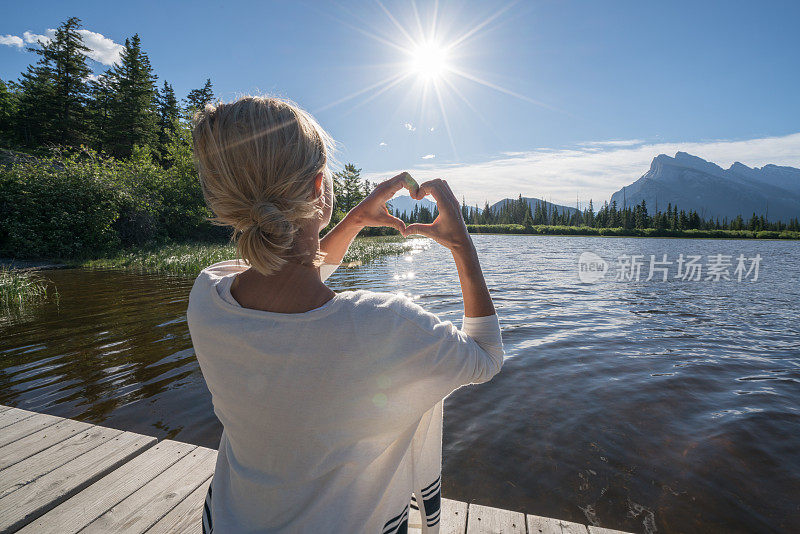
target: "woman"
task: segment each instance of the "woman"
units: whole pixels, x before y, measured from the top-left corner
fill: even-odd
[[[242,259],[215,263],[202,271],[191,290],[187,315],[192,342],[217,415],[223,426],[216,467],[203,512],[203,530],[208,533],[303,532],[405,532],[410,505],[420,509],[423,532],[438,532],[440,512],[442,400],[461,385],[488,381],[500,370],[504,356],[498,320],[457,201],[446,182],[436,179],[416,187],[406,172],[382,183],[321,240],[318,233],[330,222],[333,202],[332,179],[327,166],[331,140],[311,116],[288,101],[271,98],[245,97],[234,102],[207,107],[195,117],[194,148],[204,196],[218,224],[232,226],[238,239],[237,250]],[[452,251],[460,279],[465,309],[462,329],[441,320],[404,296],[363,290],[335,293],[322,282],[334,271],[357,233],[366,226],[392,226],[405,235],[426,235]],[[440,214],[435,223],[408,225],[389,214],[384,203],[405,185],[416,200],[432,194]]]

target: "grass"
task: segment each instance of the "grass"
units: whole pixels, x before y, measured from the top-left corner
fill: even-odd
[[[22,309],[28,305],[43,300],[47,294],[47,282],[34,271],[21,271],[0,267],[0,307],[3,313]]]
[[[169,244],[125,251],[108,257],[77,262],[74,266],[89,268],[111,268],[142,271],[146,272],[175,274],[195,277],[204,268],[217,262],[236,258],[236,250],[234,245],[226,243],[193,243]],[[377,236],[373,237],[359,237],[355,239],[341,263],[345,266],[353,266],[368,263],[382,256],[402,254],[413,247],[413,242],[400,236]]]
[[[375,236],[373,237],[359,237],[354,240],[344,257],[342,261],[343,265],[351,265],[355,264],[368,263],[380,257],[388,255],[400,255],[414,247],[413,241],[400,236]]]

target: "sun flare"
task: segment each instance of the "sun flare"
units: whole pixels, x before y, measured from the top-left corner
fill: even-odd
[[[434,81],[439,78],[448,70],[447,55],[446,48],[435,42],[424,42],[414,47],[410,52],[411,58],[409,65],[409,70],[421,79],[425,81]]]
[[[336,4],[347,17],[334,17],[342,24],[395,52],[397,61],[375,65],[381,68],[389,66],[388,75],[372,83],[362,85],[355,91],[314,110],[318,112],[358,99],[350,108],[349,112],[391,92],[397,115],[408,114],[410,109],[416,109],[418,124],[427,121],[440,122],[452,148],[452,155],[458,160],[458,153],[450,124],[450,116],[458,112],[457,104],[463,103],[469,111],[469,117],[476,116],[488,125],[488,121],[472,103],[468,95],[459,87],[465,84],[477,85],[547,109],[556,110],[548,105],[495,83],[472,71],[465,64],[478,45],[477,40],[500,21],[519,0],[514,0],[487,13],[471,25],[460,25],[458,17],[442,8],[438,1],[423,3],[428,8],[425,13],[418,8],[416,0],[410,0],[409,9],[395,16],[380,0],[375,1],[382,14],[381,21],[372,21],[341,4]],[[399,124],[411,124],[405,117]],[[398,100],[398,91],[402,91],[403,97]]]

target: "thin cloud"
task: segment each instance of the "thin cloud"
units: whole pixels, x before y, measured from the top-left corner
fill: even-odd
[[[79,29],[78,31],[84,44],[90,49],[85,53],[87,57],[104,65],[110,66],[118,62],[124,46],[99,33],[84,29]],[[0,36],[0,44],[19,48],[23,47],[25,43],[34,44],[46,45],[51,42],[55,35],[56,29],[47,29],[44,34],[38,34],[28,31],[23,32],[22,37],[11,35]]]
[[[411,122],[406,122],[405,124],[404,122],[404,127],[409,131],[415,131],[416,129],[417,128],[410,123]]]
[[[23,34],[23,37],[26,43],[32,44],[39,43],[44,45],[48,44],[55,35],[55,29],[46,29],[46,35],[39,34],[35,34],[29,31],[25,31]]]
[[[579,143],[579,146],[598,147],[616,147],[631,146],[635,145],[644,144],[645,142],[644,140],[636,139],[631,139],[627,140],[614,140],[598,141],[594,141]]]
[[[554,149],[545,148],[502,154],[498,158],[470,164],[421,164],[415,168],[407,169],[418,181],[441,177],[447,178],[459,198],[463,195],[470,204],[492,202],[519,195],[545,198],[564,205],[574,205],[577,193],[583,206],[592,198],[596,207],[609,199],[613,193],[634,181],[647,172],[654,157],[663,154],[674,156],[677,151],[687,152],[727,168],[737,160],[753,168],[771,164],[800,167],[800,132],[781,137],[771,137],[743,140],[715,140],[699,142],[652,143],[633,146],[608,145],[603,148],[580,146],[574,148]],[[384,173],[376,173],[378,178],[394,176],[399,171],[388,171]]]
[[[14,46],[21,49],[24,45],[23,39],[17,36],[11,35],[0,35],[0,45]]]
[[[422,155],[422,159],[428,160],[433,159],[436,157],[435,154],[428,154],[423,156]]]

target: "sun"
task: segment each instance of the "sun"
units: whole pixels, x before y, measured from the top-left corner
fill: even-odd
[[[449,69],[448,65],[447,48],[433,41],[426,41],[417,45],[410,50],[409,71],[423,81],[435,81],[443,76]]]
[[[418,9],[416,0],[411,0],[402,22],[384,6],[382,0],[374,1],[382,13],[381,20],[373,22],[338,2],[334,3],[347,17],[332,16],[340,23],[395,52],[391,62],[374,65],[383,71],[391,73],[373,83],[361,84],[355,91],[314,110],[317,113],[358,98],[358,102],[350,106],[349,112],[393,91],[393,104],[396,114],[406,113],[415,107],[421,122],[430,117],[440,120],[449,140],[453,156],[459,158],[450,124],[449,116],[454,110],[450,107],[462,101],[469,110],[469,117],[476,116],[490,124],[460,88],[465,83],[475,84],[529,103],[555,111],[560,111],[535,99],[492,82],[473,72],[464,65],[478,44],[477,39],[498,23],[519,0],[513,0],[480,18],[473,25],[463,26],[456,15],[440,8],[439,2],[423,2],[429,9],[424,13]],[[394,95],[404,97],[398,101]]]

